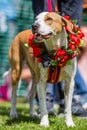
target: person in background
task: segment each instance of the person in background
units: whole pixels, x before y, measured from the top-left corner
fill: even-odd
[[[34,17],[35,17],[41,12],[43,12],[44,8],[44,0],[32,0],[32,8],[34,13]]]
[[[33,13],[31,5],[32,5],[32,1],[30,0],[16,0],[18,1],[12,0],[2,0],[4,1],[0,1],[0,33],[0,98],[4,100],[6,100],[10,99],[10,74],[4,78],[3,79],[3,74],[7,72],[10,68],[9,60],[8,57],[8,53],[9,45],[11,44],[12,40],[17,33],[26,29],[30,29],[33,22]],[[30,72],[28,68],[25,63],[24,67],[23,65],[23,70],[21,76],[21,81],[22,81],[21,85],[19,85],[17,92],[17,96],[25,96],[26,92],[26,88],[30,83]],[[9,94],[9,98],[8,96]]]
[[[11,85],[12,87],[11,82],[11,74],[8,72],[11,70],[7,71],[3,74],[3,83],[4,84],[0,85],[0,101],[10,101],[11,99],[11,89],[12,91]],[[28,98],[28,94],[29,90],[28,90],[31,86],[32,82],[32,78],[31,73],[29,69],[25,63],[23,66],[22,72],[20,78],[19,84],[18,85],[18,89],[20,89],[22,84],[22,81],[25,81],[26,83],[25,90],[27,90],[24,95],[27,99]]]
[[[70,16],[71,20],[77,20],[77,24],[80,26],[82,18],[83,6],[83,0],[78,0],[80,1],[76,0],[57,0],[57,4],[58,10],[62,15],[66,15]]]
[[[9,64],[8,55],[8,51],[11,41],[14,36],[16,32],[16,17],[17,19],[16,15],[17,16],[15,7],[12,1],[13,0],[2,0],[4,1],[0,1],[0,84],[1,84],[3,83],[2,74],[8,69],[10,65]]]
[[[49,11],[47,12],[55,11],[56,0],[32,0],[32,8],[34,13],[34,17],[35,17],[40,13],[44,11]],[[50,6],[49,7],[49,5],[50,5]]]
[[[81,26],[82,15],[83,11],[83,0],[78,0],[80,1],[76,0],[60,0],[62,1],[58,0],[57,1],[56,12],[57,10],[60,14],[61,15],[65,16],[64,15],[68,16],[66,15],[70,16],[71,20],[75,20],[77,25],[80,26]],[[60,103],[59,108],[60,106],[58,114],[63,113],[64,113],[64,103],[63,105],[64,101],[62,104]],[[75,107],[72,107],[72,113],[75,115],[77,115],[77,111],[73,111],[74,109],[73,108]],[[62,92],[58,94],[60,94],[62,93],[62,97],[61,95],[60,97],[60,101],[61,101],[61,96],[62,98],[63,101],[64,93],[65,92]],[[73,102],[73,106],[75,106],[75,99]],[[64,91],[62,88],[61,91]],[[79,111],[82,112],[83,114],[83,111]],[[82,106],[79,107],[82,108]]]
[[[75,78],[75,88],[73,98],[73,102],[75,102],[73,105],[73,114],[75,109],[76,112],[77,110],[77,114],[81,116],[85,116],[83,115],[87,116],[87,111],[84,109],[87,109],[87,26],[82,26],[81,28],[84,34],[84,39],[83,37],[84,43],[84,45],[85,46],[81,47],[81,53],[78,55],[77,60],[77,70]],[[75,104],[78,104],[78,107],[76,108],[77,105]]]

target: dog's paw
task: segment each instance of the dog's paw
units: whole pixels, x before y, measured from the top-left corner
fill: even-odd
[[[68,128],[69,127],[75,127],[75,125],[73,121],[71,120],[66,120],[65,122]]]
[[[38,117],[38,116],[37,112],[33,111],[35,112],[30,112],[30,116],[33,117]]]
[[[10,117],[14,118],[18,118],[18,115],[16,111],[11,111],[10,113]]]
[[[44,115],[41,119],[40,126],[49,127],[49,124],[48,115]]]

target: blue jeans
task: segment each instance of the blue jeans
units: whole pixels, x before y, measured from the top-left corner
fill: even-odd
[[[77,68],[75,79],[75,89],[74,94],[81,95],[87,93],[87,85],[84,80],[79,70],[78,65]]]
[[[46,101],[47,109],[50,110],[48,109],[53,109],[54,102],[55,103],[64,104],[64,82],[63,81],[56,84],[53,84],[47,83],[46,88]]]
[[[84,80],[79,70],[78,66],[77,65],[77,69],[75,77],[75,83],[74,96],[76,96],[80,97],[80,101],[82,105],[87,102],[87,85]]]

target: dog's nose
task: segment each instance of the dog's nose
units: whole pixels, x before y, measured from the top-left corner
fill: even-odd
[[[34,23],[32,26],[32,30],[33,29],[35,30],[39,28],[39,24],[38,23]]]

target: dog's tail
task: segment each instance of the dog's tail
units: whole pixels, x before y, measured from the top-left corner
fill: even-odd
[[[5,71],[3,75],[1,76],[4,78],[8,76],[11,72],[11,67],[9,70]]]

